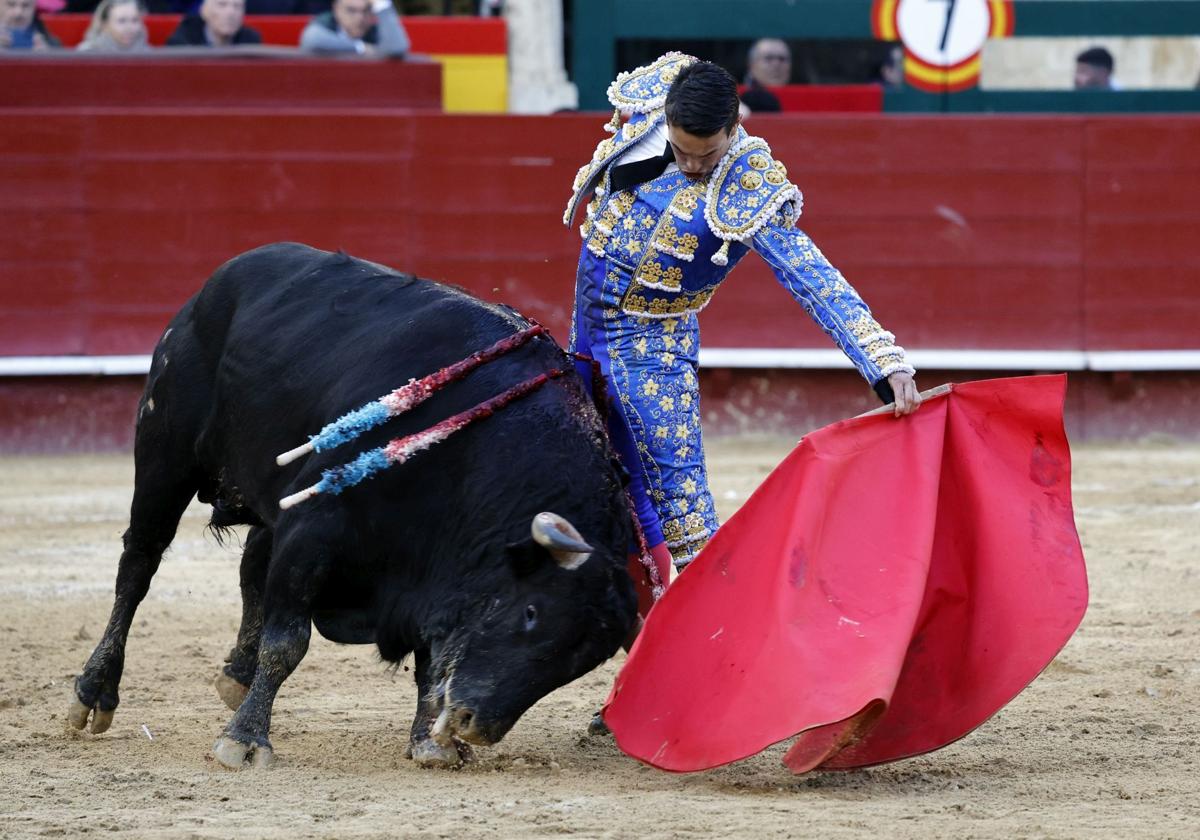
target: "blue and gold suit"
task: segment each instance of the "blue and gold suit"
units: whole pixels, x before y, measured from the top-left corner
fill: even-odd
[[[767,262],[781,283],[846,354],[872,386],[897,371],[913,372],[892,334],[882,329],[860,297],[795,223],[803,198],[763,139],[750,136],[739,126],[731,147],[707,179],[695,182],[676,170],[614,195],[608,188],[611,164],[663,121],[666,92],[679,70],[696,59],[672,52],[650,65],[619,76],[607,93],[617,111],[608,127],[615,135],[599,142],[591,161],[578,171],[563,222],[570,225],[580,204],[591,194],[581,232],[584,242],[578,266],[571,337],[572,349],[596,358],[605,376],[613,410],[609,424],[614,443],[631,477],[631,491],[650,546],[665,540],[677,565],[687,564],[717,529],[718,521],[707,483],[700,423],[698,366],[699,334],[697,317],[731,269],[753,249]],[[619,112],[632,114],[622,127]]]

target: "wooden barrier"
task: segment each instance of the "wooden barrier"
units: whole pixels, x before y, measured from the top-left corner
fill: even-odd
[[[601,133],[598,115],[513,118],[325,110],[252,114],[180,108],[168,110],[7,110],[0,124],[2,211],[0,250],[6,305],[0,316],[0,353],[146,353],[169,315],[224,258],[264,242],[291,238],[368,257],[519,304],[564,335],[579,239],[558,221],[574,171]],[[803,225],[908,347],[1087,351],[1195,349],[1197,342],[1188,291],[1200,287],[1199,205],[1192,199],[1200,182],[1200,118],[802,118],[783,115],[757,123],[806,195]],[[706,347],[829,347],[798,306],[789,306],[765,266],[751,257],[728,281],[704,317]]]
[[[169,317],[222,261],[245,249],[276,240],[302,240],[465,286],[485,298],[512,302],[565,339],[579,236],[559,223],[572,176],[601,134],[602,114],[515,118],[325,109],[265,113],[175,109],[7,109],[0,129],[0,356],[148,354]],[[944,351],[936,368],[976,351],[977,361],[949,367],[1063,368],[1062,359],[1095,358],[1118,351],[1189,351],[1200,349],[1194,322],[1194,290],[1200,287],[1200,205],[1193,199],[1200,184],[1200,117],[1048,118],[778,117],[749,119],[748,128],[765,136],[806,194],[802,225],[870,303],[880,319],[914,353]],[[831,345],[753,256],[737,269],[702,317],[706,351],[829,351]],[[1190,393],[1186,373],[1160,375],[1158,391],[1119,375],[1111,381],[1120,393],[1158,393],[1165,401],[1146,418],[1179,413],[1170,392]],[[1106,356],[1110,370],[1134,367],[1129,356]],[[1023,351],[1025,363],[997,364],[1005,351]],[[863,393],[851,374],[832,373],[849,384],[837,387]]]
[[[187,57],[174,55],[175,50],[129,58],[95,55],[36,54],[10,58],[0,56],[0,108],[86,108],[98,105],[121,108],[244,109],[396,108],[441,110],[443,67],[429,60],[407,61],[385,60],[349,61],[298,54],[253,54],[254,47],[234,55],[206,56],[203,50],[189,49]]]

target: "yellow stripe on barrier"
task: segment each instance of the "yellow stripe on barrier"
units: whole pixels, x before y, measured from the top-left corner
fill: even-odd
[[[503,113],[507,111],[507,55],[490,55],[444,54],[431,56],[443,66],[443,109],[449,113]]]

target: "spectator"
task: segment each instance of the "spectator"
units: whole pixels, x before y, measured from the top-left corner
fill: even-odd
[[[168,40],[166,46],[198,46],[225,47],[261,43],[261,36],[256,30],[243,26],[245,11],[245,0],[202,0],[198,15],[186,15]]]
[[[891,43],[888,49],[887,55],[878,67],[875,81],[887,90],[898,90],[904,87],[904,57],[905,53],[903,45],[899,43]]]
[[[43,50],[61,46],[60,42],[49,32],[37,15],[36,0],[0,0],[0,49],[22,49]]]
[[[333,0],[331,11],[316,16],[307,25],[301,34],[300,47],[305,50],[318,53],[339,53],[378,54],[402,57],[408,52],[410,42],[391,0]]]
[[[1114,59],[1110,52],[1102,47],[1092,47],[1078,54],[1076,58],[1076,67],[1074,77],[1074,87],[1078,90],[1115,90],[1117,86],[1112,76],[1114,68]]]
[[[783,40],[772,38],[764,38],[755,42],[750,49],[748,56],[747,84],[768,87],[789,84],[791,77],[791,57],[790,48]]]
[[[764,38],[755,42],[750,49],[748,55],[748,68],[745,82],[746,86],[741,96],[742,103],[752,112],[779,112],[781,108],[779,100],[768,88],[788,84],[791,77],[791,50],[783,40],[772,38]]]
[[[141,0],[100,0],[83,40],[76,48],[80,51],[103,52],[124,52],[147,51],[149,47],[144,17],[146,10]]]

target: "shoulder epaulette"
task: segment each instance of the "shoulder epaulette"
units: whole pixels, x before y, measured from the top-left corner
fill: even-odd
[[[773,216],[787,205],[788,223],[792,224],[800,214],[802,199],[801,191],[787,179],[787,171],[783,163],[774,159],[766,142],[758,137],[746,136],[736,142],[711,177],[706,198],[705,217],[712,232],[726,243],[711,259],[720,266],[731,241],[744,241],[756,234]]]
[[[652,63],[618,75],[608,88],[607,95],[613,106],[626,113],[648,113],[664,106],[667,93],[672,83],[682,69],[698,60],[694,57],[677,52],[669,52]]]

